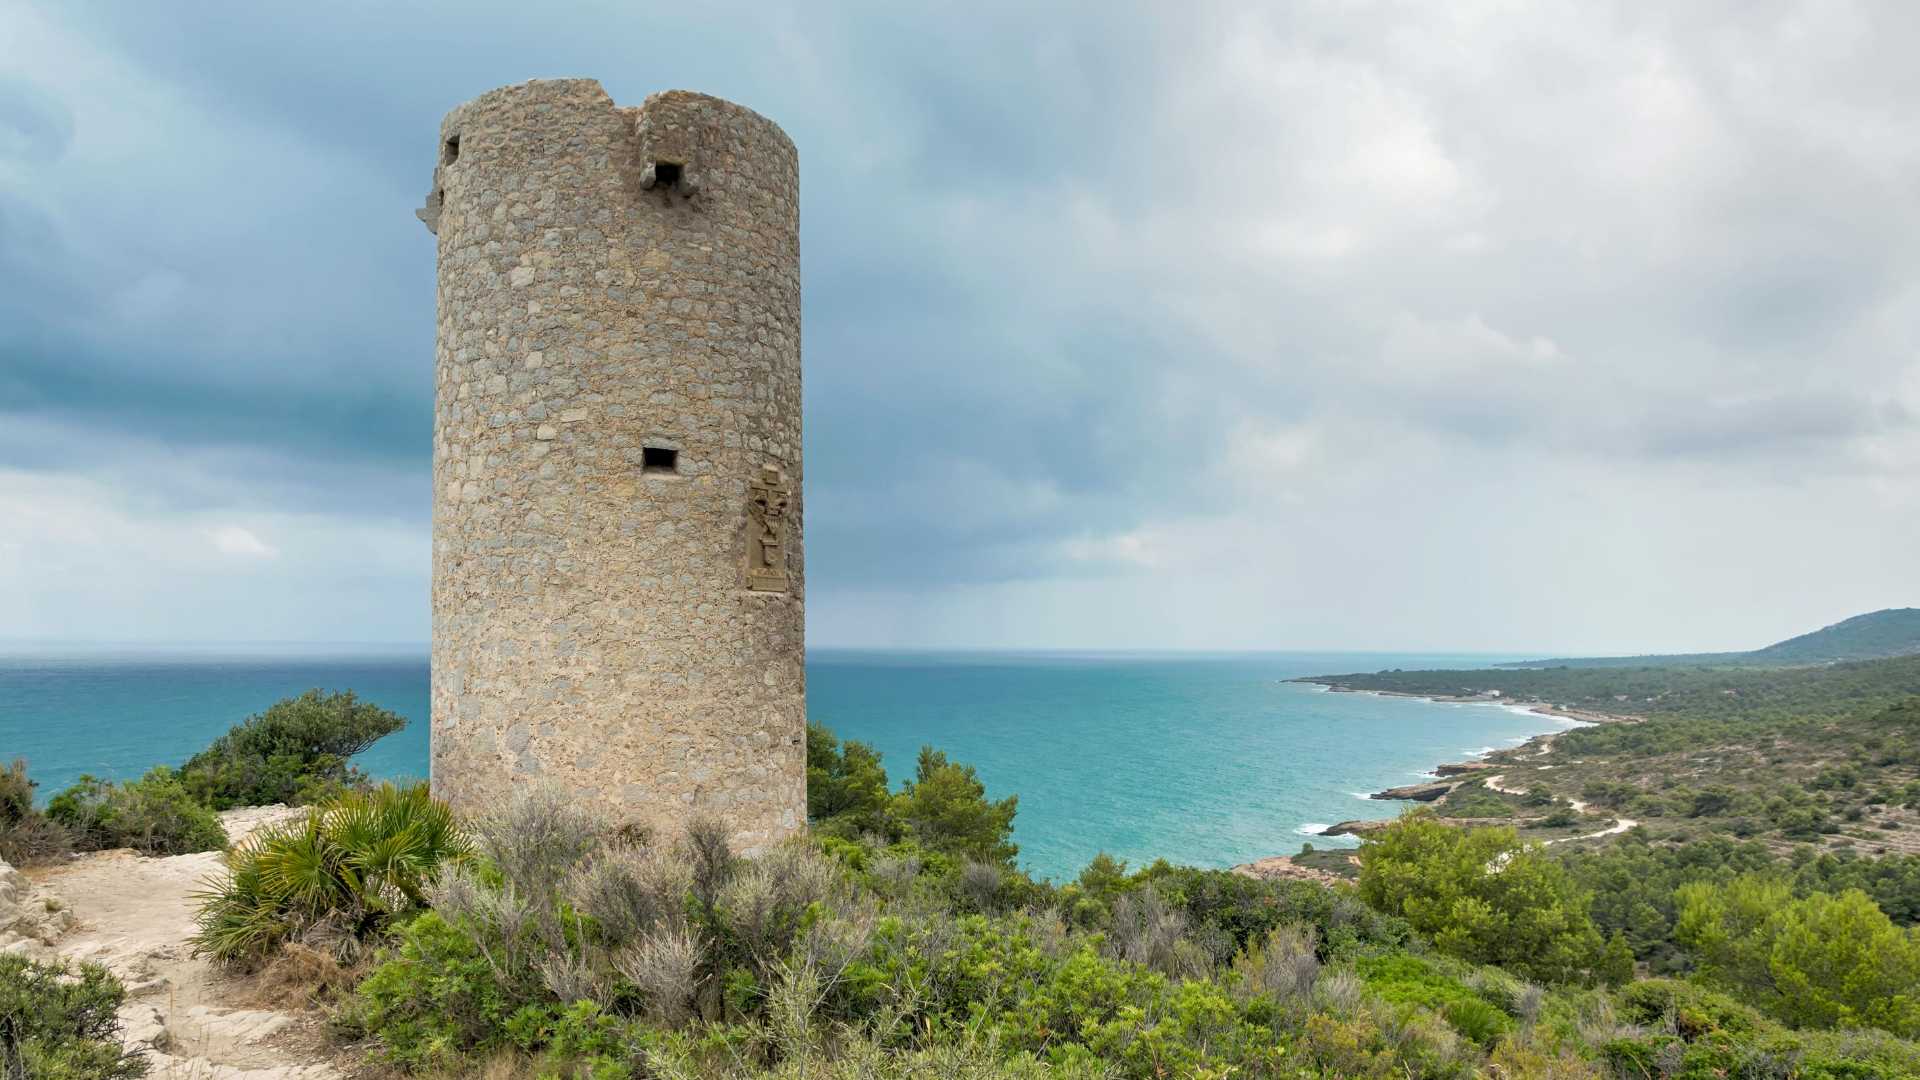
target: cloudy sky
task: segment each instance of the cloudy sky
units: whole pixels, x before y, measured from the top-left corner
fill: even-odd
[[[538,76],[596,76],[622,104],[677,86],[733,98],[780,122],[802,150],[810,634],[814,645],[1571,650],[1689,649],[1756,645],[1864,610],[1920,603],[1920,70],[1920,9],[1903,2],[970,4],[923,16],[910,4],[103,4],[0,1],[0,638],[173,641],[426,639],[434,244],[412,215],[428,185],[441,113],[489,87]]]

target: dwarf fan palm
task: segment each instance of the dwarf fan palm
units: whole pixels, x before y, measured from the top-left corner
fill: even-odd
[[[421,887],[441,864],[467,858],[470,844],[446,805],[431,798],[424,784],[402,788],[389,784],[370,791],[348,793],[308,812],[302,819],[261,830],[226,855],[227,873],[196,896],[201,903],[194,951],[231,964],[263,959],[285,941],[298,937],[326,938],[340,959],[350,959],[361,943],[381,932],[395,917],[425,906]]]

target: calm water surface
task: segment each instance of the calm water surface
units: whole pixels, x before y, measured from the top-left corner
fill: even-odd
[[[1300,675],[1375,669],[1481,666],[1511,657],[1332,653],[1200,655],[815,651],[808,662],[810,716],[842,735],[874,743],[896,782],[911,772],[919,746],[931,744],[978,768],[992,795],[1019,794],[1016,834],[1023,866],[1044,876],[1068,877],[1100,850],[1136,863],[1162,857],[1208,867],[1297,850],[1319,826],[1349,818],[1393,816],[1399,806],[1363,799],[1366,792],[1413,781],[1437,763],[1506,746],[1562,723],[1506,708],[1334,693],[1284,680]],[[314,687],[352,690],[409,718],[409,727],[368,750],[359,763],[377,777],[423,776],[427,761],[428,665],[421,652],[302,646],[294,649],[136,651],[33,649],[0,654],[0,759],[27,758],[44,796],[86,772],[114,778],[134,777],[155,763],[179,763],[238,721],[282,697]]]

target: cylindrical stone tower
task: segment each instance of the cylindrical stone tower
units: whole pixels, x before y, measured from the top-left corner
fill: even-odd
[[[712,97],[673,90],[621,109],[594,80],[548,80],[497,89],[451,111],[442,124],[433,189],[419,216],[438,237],[438,325],[433,537],[432,782],[435,792],[468,813],[504,804],[520,785],[551,784],[601,816],[673,833],[698,814],[725,822],[738,849],[753,852],[801,828],[805,820],[800,311],[796,149],[778,126],[749,110]]]

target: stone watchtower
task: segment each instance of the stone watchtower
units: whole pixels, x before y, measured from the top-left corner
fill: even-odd
[[[551,80],[498,88],[451,111],[442,124],[432,193],[419,215],[438,239],[437,391],[434,466],[431,772],[434,791],[468,813],[501,805],[522,785],[551,784],[599,815],[672,833],[697,814],[726,822],[737,848],[751,852],[798,830],[805,822],[800,313],[796,148],[777,126],[752,111],[712,97],[674,90],[619,108],[595,80]]]

